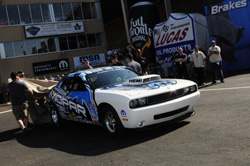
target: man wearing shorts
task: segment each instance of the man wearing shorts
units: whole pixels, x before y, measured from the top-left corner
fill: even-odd
[[[12,72],[11,75],[12,82],[8,84],[11,100],[13,113],[19,125],[22,129],[23,132],[26,132],[28,127],[28,101],[26,95],[27,92],[32,94],[32,90],[28,88],[28,86],[22,81],[20,81],[20,77],[16,72]]]

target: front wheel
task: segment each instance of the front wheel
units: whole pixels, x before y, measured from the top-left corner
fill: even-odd
[[[114,137],[119,137],[123,135],[125,131],[125,130],[116,112],[113,108],[108,108],[104,110],[102,116],[102,125],[105,131],[109,136]]]

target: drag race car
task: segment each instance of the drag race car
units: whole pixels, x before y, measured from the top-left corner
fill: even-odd
[[[120,136],[124,133],[125,128],[134,129],[144,128],[144,127],[171,121],[182,120],[193,115],[194,113],[194,109],[200,97],[200,92],[198,91],[196,83],[188,80],[176,79],[163,79],[158,75],[146,75],[142,76],[130,68],[123,66],[117,66],[113,67],[104,67],[85,70],[69,74],[60,81],[57,84],[49,93],[49,97],[51,112],[51,117],[54,124],[59,126],[63,119],[90,124],[101,125],[108,134],[113,137]]]

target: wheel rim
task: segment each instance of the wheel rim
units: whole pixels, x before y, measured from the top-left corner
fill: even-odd
[[[116,123],[114,116],[111,112],[107,112],[105,116],[105,123],[107,128],[109,132],[113,133],[117,132],[116,131],[115,127]]]
[[[53,108],[51,112],[52,114],[52,120],[54,124],[57,124],[58,122],[58,115],[56,110],[54,109]]]

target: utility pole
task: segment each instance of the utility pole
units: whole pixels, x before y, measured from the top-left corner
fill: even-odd
[[[127,0],[121,0],[121,3],[123,15],[125,27],[126,35],[128,43],[130,43],[129,26],[128,23],[129,23],[128,16],[129,18],[129,14]]]
[[[171,12],[172,14],[171,0],[164,0],[165,7],[166,15],[167,20],[168,19],[170,15]]]

